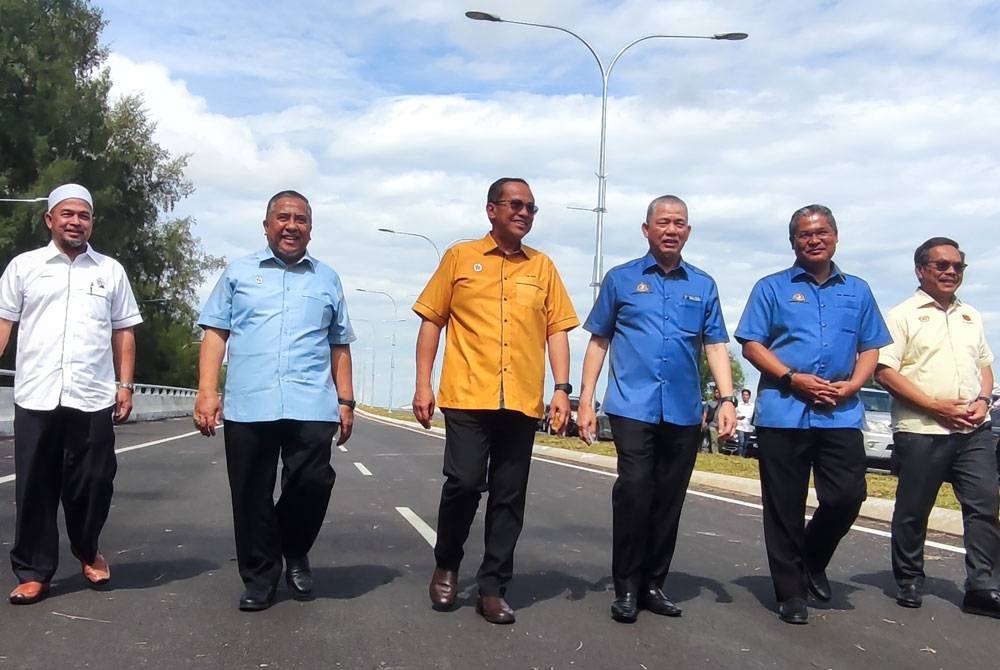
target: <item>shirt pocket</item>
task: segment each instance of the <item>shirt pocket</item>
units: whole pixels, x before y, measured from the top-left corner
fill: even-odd
[[[691,333],[698,333],[702,332],[704,324],[704,311],[702,303],[684,299],[678,311],[677,319],[678,327],[682,330]]]
[[[527,280],[517,280],[515,287],[515,300],[518,305],[532,309],[539,310],[544,308],[547,293],[544,286],[538,283]]]
[[[333,309],[327,296],[320,293],[303,293],[300,308],[301,325],[307,329],[324,329],[329,327],[331,323]]]
[[[860,305],[856,296],[846,295],[838,295],[834,297],[834,304],[836,311],[836,321],[841,331],[852,333],[857,333],[860,328]]]
[[[110,321],[110,293],[104,286],[92,285],[85,289],[78,290],[71,293],[72,298],[77,304],[83,313],[89,317],[100,322]]]

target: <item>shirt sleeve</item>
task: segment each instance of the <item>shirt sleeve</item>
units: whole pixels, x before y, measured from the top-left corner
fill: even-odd
[[[612,271],[605,275],[600,288],[597,299],[590,311],[583,328],[594,335],[606,339],[611,339],[616,327],[617,313],[617,290],[615,282],[616,273]]]
[[[990,348],[986,339],[984,329],[980,326],[980,336],[978,361],[980,368],[990,366],[994,363],[994,356]],[[980,324],[982,324],[982,316],[977,314]]]
[[[113,269],[114,277],[114,292],[111,305],[111,325],[114,330],[130,328],[143,322],[133,291],[124,268],[116,261]]]
[[[346,300],[341,281],[339,276],[335,276],[334,281],[336,290],[337,300],[333,306],[334,310],[334,317],[331,323],[329,331],[328,340],[331,345],[344,345],[349,344],[357,339],[349,318]]]
[[[233,294],[235,282],[231,277],[232,266],[226,268],[214,287],[199,316],[198,325],[204,328],[214,328],[231,332]]]
[[[555,266],[549,261],[550,270],[549,285],[546,298],[547,326],[546,337],[558,332],[567,331],[572,329],[579,325],[579,320],[572,302]]]
[[[703,340],[705,344],[729,343],[729,338],[721,308],[720,301],[716,284],[714,280],[710,280],[710,285],[706,297],[706,315]]]
[[[0,278],[0,318],[15,322],[19,322],[23,301],[23,288],[21,278],[18,273],[17,258],[10,262]]]
[[[434,323],[439,327],[444,327],[448,321],[453,292],[453,279],[459,251],[453,247],[446,251],[437,269],[428,282],[412,308],[417,315]]]
[[[887,329],[892,341],[880,348],[879,353],[878,364],[896,371],[901,369],[907,339],[904,313],[900,306],[889,311],[886,320]]]
[[[743,343],[750,341],[762,343],[766,346],[771,343],[771,326],[773,307],[769,298],[770,291],[768,285],[763,278],[757,282],[752,290],[734,335],[738,342]]]
[[[891,343],[894,339],[890,333],[882,316],[870,288],[866,282],[858,280],[862,287],[863,301],[861,307],[861,320],[858,341],[858,351],[860,352],[882,347]]]

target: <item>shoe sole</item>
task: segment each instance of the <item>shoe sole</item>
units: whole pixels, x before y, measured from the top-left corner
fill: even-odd
[[[799,619],[794,619],[782,617],[779,614],[779,619],[783,622],[788,624],[797,625],[804,625],[808,623],[808,619],[801,620]]]
[[[456,607],[456,602],[453,601],[449,603],[442,603],[432,602],[431,606],[434,611],[443,612],[448,612],[453,611]]]
[[[500,619],[491,617],[485,614],[481,608],[477,606],[476,611],[483,619],[492,624],[499,625],[507,625],[516,623],[514,617],[507,619],[506,618]]]
[[[9,602],[13,605],[18,605],[18,606],[35,604],[43,600],[47,596],[44,593],[34,598],[29,599],[21,598],[15,598],[13,597],[9,598]]]
[[[614,614],[611,614],[611,619],[619,623],[628,624],[634,624],[637,620],[637,616],[627,617]]]
[[[1000,612],[993,610],[987,610],[971,607],[962,606],[962,611],[968,614],[980,616],[983,616],[1000,619]]]
[[[913,609],[917,609],[922,606],[922,602],[911,601],[899,599],[897,599],[896,602],[898,606],[905,608]]]

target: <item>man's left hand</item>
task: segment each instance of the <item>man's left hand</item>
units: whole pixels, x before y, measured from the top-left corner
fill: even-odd
[[[346,405],[340,405],[340,429],[338,439],[335,445],[340,446],[347,442],[351,436],[353,428],[354,416],[354,410]]]
[[[990,408],[990,403],[978,399],[970,403],[967,417],[968,421],[974,426],[980,426],[985,420]]]
[[[731,402],[722,402],[718,408],[717,412],[718,426],[718,438],[721,443],[734,435],[736,426],[736,415],[735,408]]]
[[[116,424],[124,423],[129,417],[133,407],[133,392],[125,388],[118,388],[116,395],[116,402],[113,414],[113,422]]]

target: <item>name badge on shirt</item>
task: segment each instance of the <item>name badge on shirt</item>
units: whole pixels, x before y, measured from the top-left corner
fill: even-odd
[[[684,299],[690,301],[697,302],[701,302],[702,300],[700,296],[696,295],[684,295]]]
[[[639,282],[635,288],[635,293],[651,293],[651,287],[648,283],[644,282]]]
[[[791,297],[791,302],[802,303],[807,302],[806,297],[801,293],[796,292]]]

